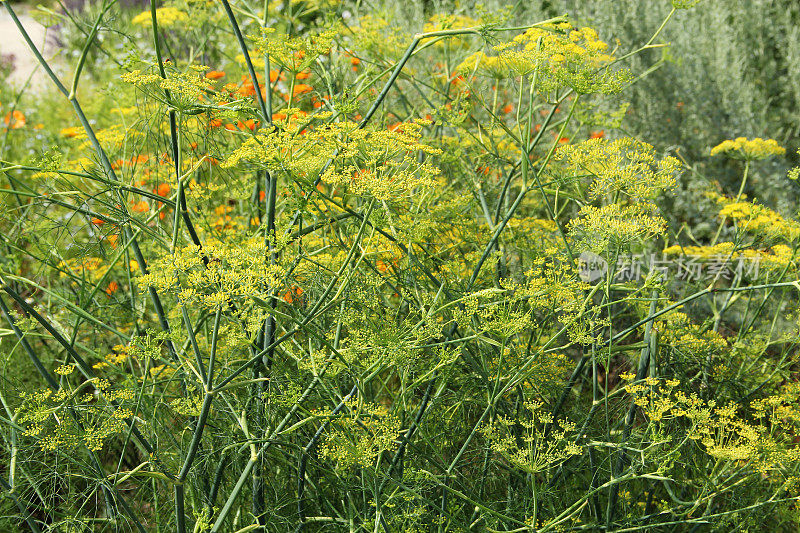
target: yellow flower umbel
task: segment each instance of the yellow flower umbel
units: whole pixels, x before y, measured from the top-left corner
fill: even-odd
[[[535,27],[516,37],[510,42],[492,47],[496,55],[488,55],[481,51],[473,54],[464,60],[456,69],[463,73],[484,73],[496,77],[509,77],[538,73],[538,88],[544,93],[565,85],[580,94],[600,93],[607,94],[618,92],[631,77],[627,70],[611,71],[608,67],[615,57],[607,52],[608,44],[600,40],[596,31],[590,28],[573,29],[569,22]]]
[[[747,232],[772,239],[782,239],[792,242],[800,237],[800,223],[783,217],[768,207],[749,202],[737,201],[715,194],[709,194],[711,198],[716,200],[721,207],[719,214],[720,218],[724,219],[728,218],[736,221],[740,228]]]
[[[743,137],[739,137],[734,140],[726,140],[713,148],[710,153],[711,156],[723,154],[735,159],[752,160],[759,160],[774,156],[785,154],[786,150],[782,147],[773,139],[754,138],[749,140]]]
[[[590,180],[586,194],[591,201],[614,202],[600,207],[585,205],[579,210],[579,218],[573,219],[569,225],[570,233],[577,237],[593,252],[602,252],[612,245],[621,245],[663,233],[666,228],[666,221],[655,213],[654,200],[663,192],[676,187],[676,175],[680,168],[678,160],[672,157],[657,158],[654,148],[650,145],[630,138],[617,140],[591,139],[577,145],[566,146],[558,150],[554,159],[565,162],[567,170],[574,174],[569,181],[574,177]],[[583,190],[577,190],[578,195],[583,197]]]
[[[124,82],[129,83],[142,90],[147,94],[155,99],[162,99],[162,94],[158,89],[170,91],[172,102],[178,109],[184,109],[195,105],[202,101],[211,90],[213,84],[202,75],[210,67],[198,65],[190,65],[186,72],[179,72],[172,69],[167,70],[167,78],[162,78],[159,74],[143,72],[137,69],[124,74],[120,77]]]
[[[299,126],[291,120],[281,124],[284,128],[257,135],[249,139],[239,148],[232,153],[222,167],[229,168],[245,163],[265,167],[274,172],[288,173],[291,178],[300,181],[313,181],[333,155],[337,154],[334,161],[322,174],[322,182],[332,185],[344,185],[350,194],[373,197],[383,201],[407,198],[417,189],[433,189],[439,170],[427,162],[419,162],[417,156],[420,151],[429,154],[438,154],[439,150],[428,145],[420,139],[424,121],[400,124],[394,131],[361,128],[354,122],[343,122],[326,125],[304,133],[297,131]]]
[[[569,421],[555,421],[542,401],[534,400],[523,403],[526,413],[531,415],[519,421],[500,415],[494,423],[485,425],[481,430],[492,450],[498,453],[513,467],[530,474],[535,474],[557,466],[573,456],[581,454],[581,447],[576,444],[576,424]],[[516,437],[514,429],[516,424],[522,427],[522,437]]]
[[[275,28],[261,28],[262,35],[256,39],[256,50],[251,54],[256,58],[269,54],[270,60],[292,72],[298,72],[307,68],[314,63],[319,56],[329,53],[334,39],[338,33],[336,29],[330,29],[317,34],[307,34],[303,37],[289,37],[284,34],[277,33]],[[263,60],[254,61],[255,66],[263,68]],[[238,55],[237,60],[244,63],[244,55]]]
[[[597,138],[585,141],[579,144],[562,146],[556,153],[554,159],[564,161],[574,173],[586,175],[592,180],[589,185],[588,194],[591,199],[620,193],[633,200],[654,200],[661,192],[676,188],[676,175],[681,169],[680,163],[676,158],[669,156],[657,160],[654,146],[631,138],[624,138],[612,141]]]
[[[174,7],[164,7],[156,9],[157,22],[160,27],[170,27],[182,22],[187,22],[189,18],[188,14]],[[152,27],[151,11],[144,11],[132,19],[131,24],[138,25],[144,27]]]
[[[348,413],[334,419],[320,449],[320,457],[335,463],[337,469],[346,470],[355,467],[368,467],[373,465],[383,452],[392,448],[402,427],[399,419],[388,412],[386,408],[373,404],[358,405],[358,400],[347,401]]]

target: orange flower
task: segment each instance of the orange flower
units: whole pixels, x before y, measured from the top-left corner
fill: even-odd
[[[592,139],[599,139],[604,137],[604,130],[599,130],[601,131],[595,131],[590,133],[589,138]]]
[[[96,217],[92,217],[91,219],[91,223],[97,226],[101,226],[106,223],[105,222],[105,221],[101,219]]]
[[[273,83],[277,81],[281,75],[280,71],[278,70],[270,70],[270,82]]]
[[[69,127],[60,130],[61,135],[67,138],[72,138],[80,135],[83,129],[78,127]]]
[[[236,91],[242,96],[255,96],[256,92],[254,86],[251,81],[247,81]]]
[[[159,184],[155,191],[159,196],[166,197],[169,193],[171,189],[170,185],[166,183],[162,183],[160,184]]]
[[[389,123],[391,124],[387,125],[387,129],[390,131],[395,131],[400,127],[401,123],[397,122],[393,123]]]
[[[111,234],[106,237],[106,239],[112,248],[116,248],[118,239],[118,235],[115,234]]]
[[[358,67],[356,66],[360,65],[361,61],[359,58],[354,56],[350,58],[350,62],[353,67]]]
[[[380,272],[385,273],[389,268],[388,264],[386,263],[382,260],[378,260],[376,263],[376,267]]]
[[[295,286],[284,293],[282,298],[285,302],[290,304],[294,302],[296,298],[298,301],[300,301],[299,297],[305,292],[302,288]]]
[[[512,112],[513,110],[513,105],[509,103],[510,104],[507,104],[502,108],[502,112],[506,114],[508,114]]]
[[[259,191],[259,199],[260,201],[264,201],[266,195],[265,191],[261,190],[263,191]]]
[[[4,122],[6,126],[11,129],[18,129],[24,127],[26,124],[26,119],[23,113],[18,110],[14,110],[14,111],[7,113],[4,118]]]
[[[148,211],[149,210],[149,206],[147,202],[143,200],[142,201],[136,202],[132,204],[132,209],[134,212],[143,213]]]
[[[110,295],[117,291],[119,288],[119,284],[115,281],[111,281],[108,285],[105,291],[108,295]]]
[[[214,128],[222,126],[222,120],[220,119],[212,119],[210,120],[209,121],[209,127]]]
[[[310,78],[311,77],[311,73],[307,71],[302,71],[304,72],[298,72],[295,77],[295,79],[300,80],[305,80]]]
[[[304,84],[296,84],[293,90],[293,95],[295,96],[306,93],[310,92],[314,89],[310,85]]]
[[[558,140],[558,144],[565,144],[569,142],[569,138],[565,137],[563,137]]]
[[[225,124],[224,128],[229,131],[234,131],[236,130],[236,126],[232,124]]]
[[[286,113],[280,112],[273,114],[273,120],[285,120],[287,117]]]
[[[213,70],[215,71],[210,71],[204,76],[208,79],[213,80],[217,80],[225,76],[225,72],[221,71],[219,71]]]
[[[255,130],[259,123],[253,119],[249,119],[243,122],[241,121],[237,121],[237,126],[240,130],[244,130],[246,128],[252,130],[250,131],[255,131]]]

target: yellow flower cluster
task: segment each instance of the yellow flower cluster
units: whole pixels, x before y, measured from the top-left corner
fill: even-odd
[[[800,223],[782,216],[768,207],[749,202],[736,201],[714,193],[708,193],[708,197],[716,201],[721,207],[718,215],[723,219],[727,218],[736,221],[742,230],[772,239],[783,239],[791,242],[800,238]]]
[[[257,57],[269,54],[270,60],[292,72],[298,72],[313,64],[319,56],[328,54],[338,33],[337,29],[329,29],[316,34],[307,33],[302,37],[289,37],[284,34],[279,34],[275,28],[265,28],[261,27],[261,36],[254,39],[256,47],[252,55]],[[244,63],[244,55],[238,55],[237,60]],[[263,60],[255,66],[263,67]]]
[[[608,249],[610,245],[621,245],[662,234],[666,231],[666,220],[653,213],[654,209],[650,206],[639,204],[624,206],[614,203],[600,207],[588,205],[581,208],[578,214],[578,218],[572,219],[568,225],[569,233],[575,237],[584,245],[586,249],[598,253]]]
[[[95,283],[102,279],[108,270],[108,266],[104,264],[104,260],[99,257],[93,257],[88,257],[72,258],[62,261],[59,265],[61,270],[60,277],[68,277],[68,273],[77,275],[79,278],[84,276],[89,280]]]
[[[499,78],[530,74],[536,71],[539,75],[540,90],[546,92],[560,86],[570,87],[580,94],[601,93],[606,94],[618,92],[631,76],[628,71],[612,71],[606,67],[615,58],[607,52],[608,44],[600,39],[594,29],[587,27],[577,29],[567,22],[531,28],[509,42],[493,47],[494,55],[488,55],[481,50],[466,58],[456,69],[463,73],[481,72]]]
[[[573,145],[566,145],[557,150],[553,159],[564,161],[570,170],[580,175],[588,175],[592,179],[588,191],[591,200],[608,195],[614,197],[616,192],[621,192],[632,200],[653,200],[662,192],[676,187],[676,174],[681,170],[681,163],[675,158],[670,156],[658,159],[653,146],[632,138],[627,137],[616,140],[592,139]]]
[[[209,242],[201,249],[192,245],[180,249],[173,255],[167,254],[154,261],[150,273],[139,277],[137,281],[142,290],[154,286],[159,292],[175,294],[184,305],[198,305],[209,310],[228,307],[232,301],[245,301],[253,297],[269,299],[266,289],[267,285],[276,286],[283,271],[280,266],[270,264],[264,238],[247,238],[240,241]]]
[[[710,156],[724,154],[736,159],[753,160],[758,160],[785,154],[786,150],[782,147],[778,145],[777,141],[770,139],[755,138],[749,140],[743,137],[739,137],[733,140],[726,140],[711,149]]]
[[[157,24],[161,27],[171,27],[179,23],[187,22],[189,19],[189,14],[174,7],[163,7],[156,9]],[[144,27],[152,27],[152,19],[150,11],[145,11],[135,16],[131,21],[132,24]]]
[[[210,67],[199,65],[190,65],[186,72],[169,71],[166,79],[157,74],[144,72],[140,70],[133,70],[122,75],[120,79],[141,89],[156,99],[164,98],[160,93],[152,91],[153,86],[161,89],[170,91],[171,103],[180,109],[184,109],[203,101],[213,87],[210,81],[202,75]]]
[[[94,380],[85,384],[93,383],[96,393],[79,394],[79,390],[72,391],[62,388],[55,391],[48,389],[21,393],[22,404],[17,411],[17,422],[26,428],[23,435],[37,437],[40,448],[49,451],[70,451],[80,446],[84,446],[93,451],[100,450],[111,436],[124,432],[127,426],[125,420],[133,416],[133,411],[121,405],[113,405],[113,402],[128,402],[134,398],[135,394],[133,390],[125,389],[112,390],[109,382],[105,380]],[[73,413],[81,412],[81,420],[62,412],[68,409]]]
[[[98,369],[110,366],[115,366],[123,364],[129,359],[130,355],[133,350],[133,346],[115,345],[111,353],[105,356],[104,360],[93,365],[93,368]]]
[[[95,134],[98,141],[105,150],[110,152],[114,152],[120,149],[124,145],[126,141],[133,137],[138,137],[142,135],[141,133],[132,129],[127,129],[121,125],[111,125],[109,127],[97,130]],[[92,146],[85,131],[81,129],[74,136],[75,139],[84,139],[84,142],[78,147],[81,149],[90,149]]]
[[[753,402],[752,406],[756,420],[748,420],[739,414],[741,407],[734,404],[717,405],[716,400],[704,401],[694,393],[690,395],[675,389],[675,382],[654,379],[649,382],[649,395],[638,398],[636,403],[641,406],[652,422],[663,424],[678,420],[686,425],[686,437],[700,443],[708,454],[718,460],[718,464],[748,462],[763,476],[773,476],[775,472],[790,468],[800,460],[800,447],[791,442],[793,431],[785,432],[786,437],[769,429],[790,424],[794,426],[800,421],[800,410],[797,403],[800,398],[800,388],[795,384],[786,385],[778,394]]]
[[[402,427],[399,419],[382,406],[367,403],[359,405],[358,400],[352,399],[346,405],[347,413],[334,419],[320,449],[320,456],[324,459],[335,463],[337,469],[345,470],[355,467],[371,467],[384,451],[392,449]]]
[[[231,168],[243,162],[264,166],[274,172],[288,172],[293,180],[312,182],[333,154],[337,154],[335,160],[322,175],[323,182],[333,185],[344,185],[351,194],[370,196],[383,201],[390,201],[408,197],[417,189],[432,189],[436,184],[435,178],[440,171],[428,162],[420,162],[417,153],[438,154],[439,150],[421,141],[421,132],[424,121],[402,123],[394,130],[360,129],[356,123],[348,121],[321,126],[299,135],[294,124],[290,122],[285,129],[275,129],[248,139],[223,162],[223,168]]]
[[[667,247],[662,251],[666,255],[673,255],[686,256],[696,260],[733,259],[744,259],[750,261],[756,261],[760,272],[763,268],[768,271],[779,270],[795,264],[794,252],[790,247],[784,244],[776,244],[767,250],[751,249],[736,249],[734,243],[728,242],[723,242],[712,246],[689,246],[675,245]]]
[[[494,423],[484,426],[482,432],[492,449],[506,459],[511,466],[530,474],[535,474],[559,465],[571,457],[582,453],[581,447],[574,442],[578,439],[575,423],[567,421],[555,422],[542,401],[533,400],[524,403],[525,415],[518,420],[499,415]],[[513,430],[517,423],[523,427],[523,434],[519,439]]]
[[[689,316],[685,313],[675,311],[667,315],[656,322],[656,328],[660,333],[663,342],[689,354],[698,360],[713,355],[721,353],[730,348],[725,337],[714,331],[708,330],[701,325],[693,324]]]
[[[393,24],[387,19],[367,14],[359,18],[359,26],[353,27],[353,41],[359,50],[363,50],[367,55],[378,59],[382,57],[397,58],[408,45],[409,37],[397,29],[404,27],[402,24]]]

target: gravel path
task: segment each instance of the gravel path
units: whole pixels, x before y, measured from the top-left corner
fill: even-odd
[[[25,83],[32,74],[31,87],[41,87],[41,83],[50,83],[37,61],[25,42],[20,32],[4,7],[0,4],[0,55],[11,58],[14,68],[13,72],[9,78],[0,83],[0,90],[7,84],[18,87]],[[47,37],[47,30],[26,13],[27,9],[15,4],[14,9],[33,42],[42,52],[44,57],[49,60],[55,52],[55,48]]]

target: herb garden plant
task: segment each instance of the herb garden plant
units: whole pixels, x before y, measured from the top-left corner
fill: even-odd
[[[797,378],[799,320],[797,255],[800,221],[747,195],[749,180],[786,151],[773,139],[738,137],[704,149],[710,157],[726,158],[741,171],[737,188],[727,189],[691,168],[685,160],[625,133],[626,91],[649,72],[629,70],[629,59],[662,48],[661,30],[693,1],[659,2],[665,21],[645,43],[624,42],[566,16],[522,21],[518,6],[428,14],[423,27],[407,30],[393,14],[362,2],[302,0],[257,3],[202,0],[168,0],[140,13],[111,0],[99,0],[79,10],[40,8],[76,55],[51,60],[29,38],[12,3],[3,3],[52,86],[0,91],[0,307],[2,530],[184,532],[306,531],[421,532],[502,531],[795,531],[800,523],[800,387]],[[691,181],[710,230],[698,235],[669,209],[671,194]]]

